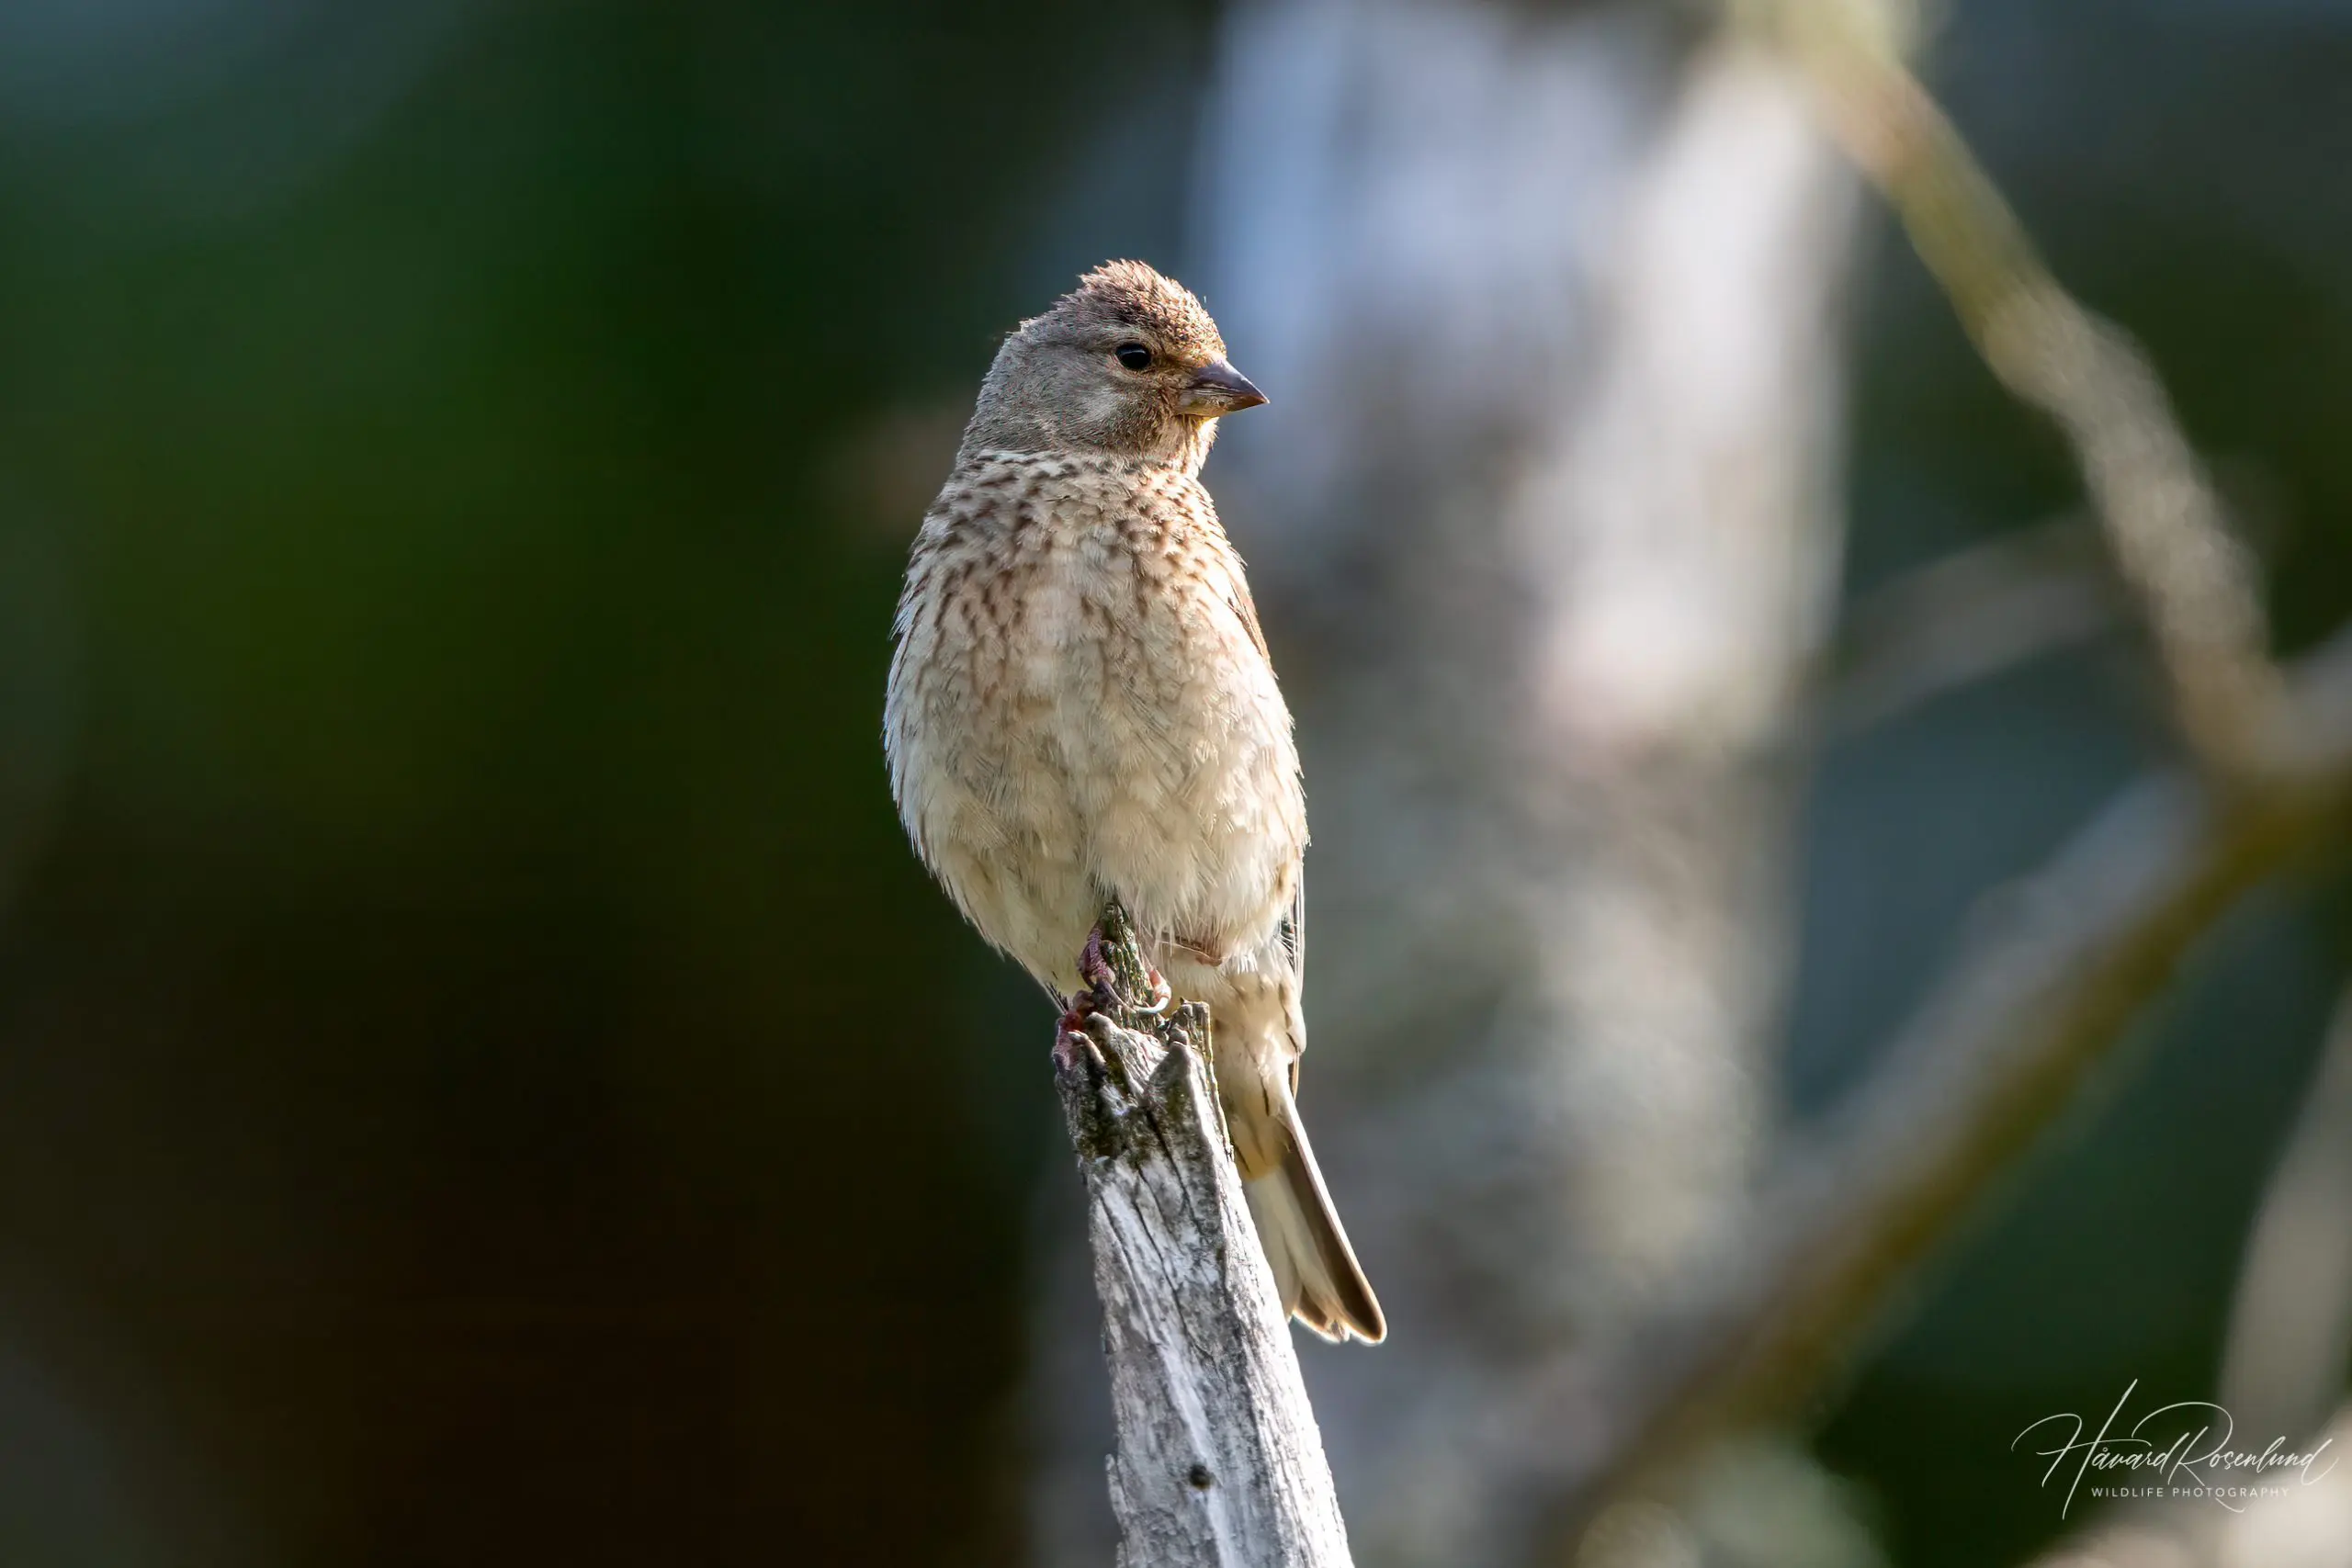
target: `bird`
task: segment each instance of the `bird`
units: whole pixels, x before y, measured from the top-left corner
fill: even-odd
[[[1303,1021],[1305,798],[1299,755],[1241,561],[1199,476],[1222,419],[1268,400],[1229,361],[1218,326],[1193,293],[1139,261],[1112,261],[1006,336],[985,375],[949,475],[917,532],[895,618],[883,731],[892,794],[915,851],[978,932],[1074,1009],[1081,993],[1080,956],[1108,900],[1118,901],[1167,985],[1211,1011],[1213,1071],[1250,1209],[1285,1313],[1328,1340],[1382,1341],[1385,1322],[1321,1178],[1296,1105]]]

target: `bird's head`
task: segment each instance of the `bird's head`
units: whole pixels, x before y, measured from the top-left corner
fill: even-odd
[[[1121,260],[1097,267],[1044,314],[1024,322],[1006,340],[987,377],[963,445],[966,450],[1090,450],[1156,457],[1196,468],[1211,445],[1216,418],[1268,400],[1225,359],[1225,345],[1213,319],[1193,293],[1141,263]]]

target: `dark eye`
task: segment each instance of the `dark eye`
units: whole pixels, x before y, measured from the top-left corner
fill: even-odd
[[[1120,345],[1115,351],[1115,356],[1121,365],[1131,371],[1140,371],[1149,368],[1153,362],[1153,355],[1149,347],[1138,343],[1129,343]]]

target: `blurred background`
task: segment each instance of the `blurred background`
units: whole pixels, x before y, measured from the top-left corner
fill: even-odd
[[[1316,832],[1306,1110],[1393,1334],[1378,1351],[1301,1345],[1360,1563],[1544,1561],[1543,1454],[1492,1416],[1530,1371],[1694,1288],[1779,1155],[1862,1085],[1998,889],[2043,863],[2134,777],[2178,760],[2158,667],[2106,559],[2065,439],[1999,386],[1792,73],[1696,4],[1285,0],[1231,6],[18,0],[0,8],[0,1560],[14,1564],[1107,1562],[1107,1418],[1075,1179],[1048,1079],[1048,1010],[927,884],[893,820],[877,737],[889,618],[904,554],[999,337],[1105,257],[1144,257],[1200,289],[1271,406],[1234,422],[1206,476],[1244,552],[1303,740]],[[1595,1562],[1933,1565],[2030,1561],[2081,1525],[2010,1440],[2050,1413],[2217,1396],[2266,1191],[2332,1081],[2317,1066],[2352,955],[2343,866],[2313,852],[2200,936],[2084,1100],[1889,1306],[1781,1435],[1735,1445],[1682,1501],[1619,1521]],[[2303,651],[2352,613],[2352,6],[2331,0],[1957,0],[1908,21],[1916,62],[2069,288],[2143,344],[2259,564],[2277,652]],[[2295,1382],[2322,1421],[2343,1392],[2344,1341],[2323,1327]],[[2323,1168],[2317,1235],[2352,1210]]]

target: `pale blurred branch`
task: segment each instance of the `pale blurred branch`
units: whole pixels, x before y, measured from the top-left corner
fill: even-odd
[[[2335,1402],[2352,1356],[2352,1227],[2345,1222],[2352,1208],[2352,988],[2339,998],[2295,1129],[2264,1193],[2243,1261],[2225,1347],[2221,1383],[2222,1400],[2245,1426],[2302,1434],[2318,1427]]]
[[[1118,1441],[1107,1471],[1125,1568],[1347,1568],[1351,1558],[1332,1482],[1283,1312],[1248,1213],[1210,1077],[1210,1017],[1198,1004],[1168,1005],[1155,1015],[1122,1001],[1152,994],[1151,977],[1123,910],[1114,902],[1103,915],[1104,953],[1113,976],[1083,1033],[1060,1033],[1053,1057],[1067,1123],[1087,1189],[1089,1225]]]
[[[2120,330],[2086,312],[2051,277],[2014,215],[1904,61],[1903,14],[1883,0],[1733,0],[1732,13],[1765,32],[1812,80],[1840,145],[1887,197],[1994,373],[2016,394],[2052,415],[2070,440],[2117,569],[2149,627],[2201,776],[2157,778],[2129,793],[2038,876],[1984,914],[1974,941],[1830,1136],[1784,1167],[1745,1247],[1698,1303],[1572,1358],[1531,1399],[1531,1419],[1559,1458],[1565,1529],[1555,1540],[1569,1548],[1610,1503],[1709,1438],[1792,1416],[1879,1314],[1887,1296],[2025,1153],[2166,983],[2184,953],[2252,887],[2341,833],[2352,791],[2352,657],[2340,650],[2308,667],[2294,707],[2272,662],[2252,569],[2144,356]],[[2081,632],[2101,609],[2077,565],[2071,595],[2042,587],[2064,545],[2047,536],[1924,575],[1890,601],[1876,627],[1882,672],[1861,705],[1883,707],[1983,671],[1986,650],[1957,654],[1921,610],[1962,604],[2017,632],[2003,658]]]
[[[2265,776],[2238,787],[2172,774],[2133,787],[2040,874],[1983,912],[1976,938],[1840,1124],[1775,1188],[1752,1255],[1705,1308],[1649,1327],[1555,1383],[1540,1425],[1562,1438],[1568,1541],[1614,1496],[1710,1437],[1795,1415],[1913,1269],[2073,1100],[2079,1087],[2169,980],[2181,957],[2253,887],[2343,836],[2352,801],[2352,637],[2305,664],[2291,694],[2302,720],[2297,742]]]
[[[2012,392],[2052,416],[2071,443],[2115,566],[2154,641],[2198,775],[2165,775],[2132,790],[2041,874],[1983,913],[1973,942],[1830,1135],[1783,1165],[1741,1247],[1699,1300],[1562,1362],[1521,1412],[1559,1465],[1561,1516],[1554,1547],[1573,1555],[1590,1525],[1713,1439],[1792,1418],[1851,1351],[1895,1290],[2034,1144],[2159,993],[2188,950],[2253,887],[2345,832],[2352,784],[2352,641],[2306,670],[2294,704],[2273,663],[2251,564],[2144,355],[2125,334],[2068,297],[1942,112],[1905,65],[1899,11],[1882,0],[1734,0],[1731,10],[1769,36],[1814,84],[1834,137],[1890,202],[1991,369]],[[2103,608],[2088,592],[2050,592],[2046,539],[1921,578],[1878,628],[1881,647],[1902,652],[1870,698],[1881,706],[1980,672],[2002,638],[1963,653],[1917,617],[1926,597],[2000,615],[2024,650],[2080,632]]]
[[[2336,1407],[2352,1352],[2352,1230],[2344,1221],[2352,1201],[2352,989],[2340,998],[2298,1122],[2265,1190],[2243,1261],[2224,1351],[2219,1398],[2244,1446],[2257,1449],[2275,1436],[2297,1451],[2309,1451],[2321,1436],[2352,1438],[2352,1409]],[[2344,1487],[2316,1495],[2294,1476],[2286,1497],[2256,1499],[2241,1514],[2206,1503],[2161,1502],[2124,1507],[2038,1561],[2049,1568],[2332,1568],[2352,1560],[2352,1506],[2345,1506]]]
[[[1849,607],[1817,701],[1819,728],[1830,739],[1876,725],[1958,688],[2006,672],[2033,659],[2088,642],[2124,625],[2132,611],[2089,519],[2072,515],[1942,557],[1874,591]]]
[[[2083,308],[2051,276],[2018,221],[1942,111],[1904,63],[1897,11],[1884,0],[1734,0],[1731,10],[1773,37],[1815,82],[1833,135],[1888,200],[1991,369],[2014,394],[2047,412],[2067,435],[2122,575],[2135,592],[2164,662],[2182,730],[2207,767],[2237,777],[2265,767],[2262,744],[2274,734],[2280,693],[2249,555],[2231,529],[2219,496],[2179,427],[2163,387],[2143,351],[2122,330]]]

